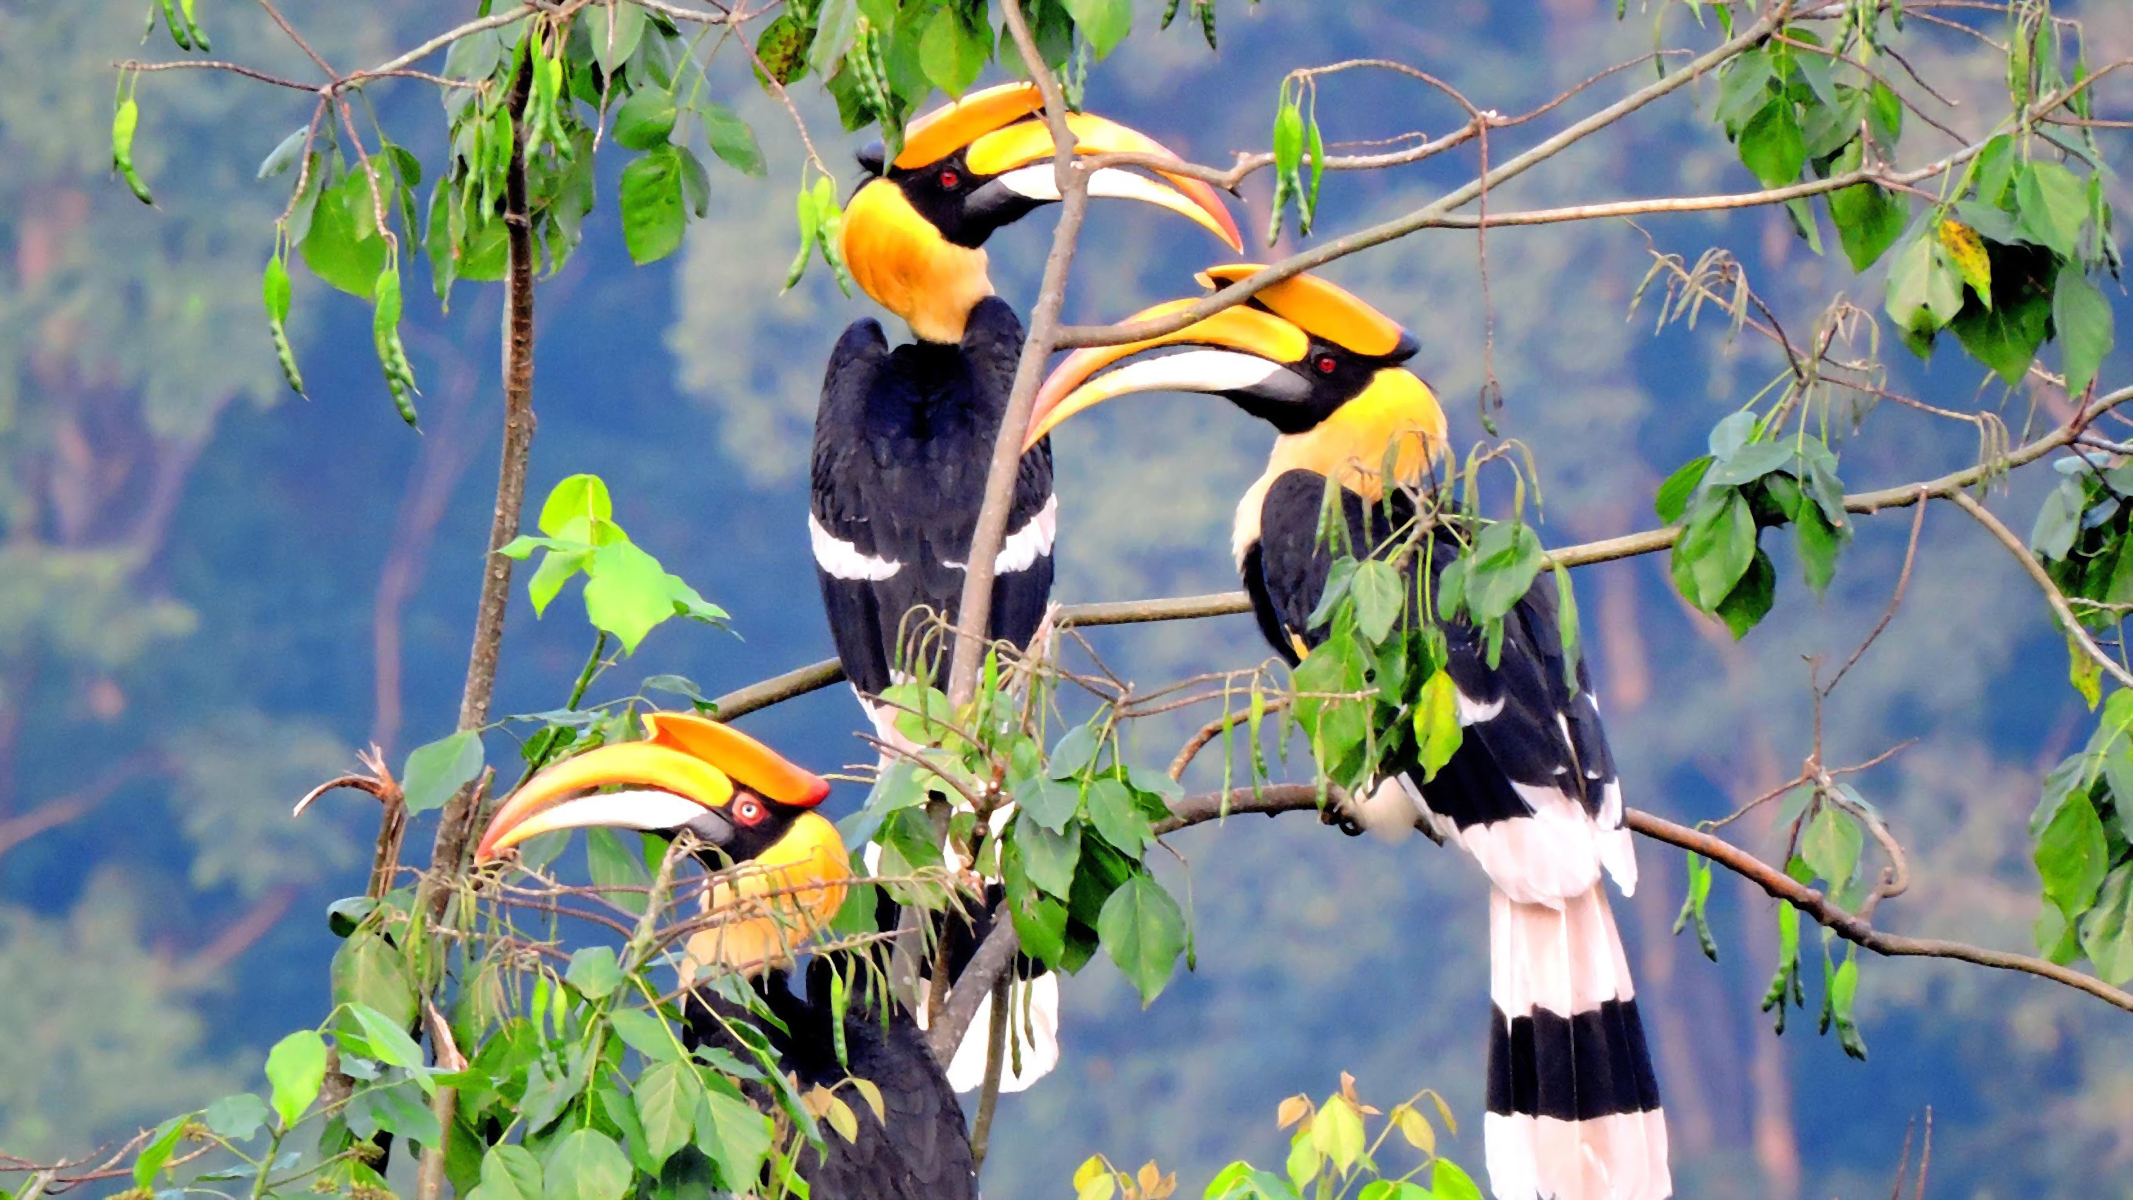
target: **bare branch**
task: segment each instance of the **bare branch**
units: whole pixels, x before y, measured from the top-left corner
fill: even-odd
[[[2073,612],[2066,597],[2054,583],[2024,542],[1979,502],[1964,492],[1958,491],[1948,497],[1989,531],[2022,566],[2025,572],[2044,594],[2047,602],[2063,627],[2068,638],[2123,687],[2133,688],[2133,675],[2098,645]]]

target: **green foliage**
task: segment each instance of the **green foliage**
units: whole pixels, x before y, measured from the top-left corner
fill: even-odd
[[[2065,964],[2086,956],[2104,980],[2118,986],[2133,978],[2133,927],[2129,927],[2129,886],[2133,886],[2133,780],[2133,691],[2114,691],[2104,703],[2098,727],[2083,750],[2061,761],[2047,776],[2042,798],[2030,821],[2033,855],[2046,908],[2035,930],[2039,947],[2051,959]]]
[[[1315,216],[1326,156],[1316,108],[1317,93],[1315,76],[1293,73],[1283,80],[1277,100],[1276,115],[1271,142],[1277,179],[1266,240],[1269,247],[1278,243],[1289,202],[1294,201],[1297,214],[1297,234],[1304,237],[1310,233]],[[1302,174],[1305,154],[1309,156],[1309,179]]]
[[[571,578],[583,573],[586,616],[595,628],[617,637],[626,652],[633,652],[648,632],[675,616],[723,627],[727,614],[633,543],[615,520],[606,483],[593,475],[574,475],[558,483],[544,503],[538,525],[541,536],[521,535],[499,551],[523,562],[538,548],[544,553],[527,586],[537,614],[541,613]]]
[[[1710,433],[1710,454],[1687,463],[1661,486],[1654,505],[1660,519],[1684,525],[1671,553],[1671,575],[1683,598],[1699,609],[1722,618],[1737,640],[1762,620],[1774,604],[1777,577],[1773,562],[1758,542],[1762,528],[1792,526],[1804,582],[1819,596],[1833,577],[1836,557],[1852,534],[1835,455],[1826,441],[1801,431],[1791,436],[1770,429],[1750,410],[1729,415]]]

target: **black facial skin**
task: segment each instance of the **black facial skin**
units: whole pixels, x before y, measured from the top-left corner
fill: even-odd
[[[683,827],[705,841],[711,849],[702,855],[707,865],[713,868],[752,861],[785,835],[804,809],[775,803],[753,792],[737,789],[727,804],[706,811]]]
[[[1410,338],[1404,340],[1390,355],[1366,356],[1314,337],[1301,361],[1282,365],[1287,369],[1250,388],[1219,393],[1247,413],[1274,426],[1281,434],[1299,434],[1309,431],[1366,388],[1379,370],[1402,363],[1417,351]]]
[[[946,242],[970,249],[980,248],[992,233],[1046,203],[1013,192],[991,176],[974,175],[965,164],[965,151],[961,150],[939,161],[917,168],[898,168],[885,164],[883,147],[878,142],[861,149],[856,157],[871,177],[886,178],[898,186],[916,211],[938,230]]]

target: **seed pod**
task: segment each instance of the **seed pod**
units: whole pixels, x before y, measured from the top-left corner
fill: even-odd
[[[402,297],[397,264],[389,263],[380,273],[374,288],[374,340],[382,370],[400,416],[411,426],[419,427],[412,396],[417,393],[416,382],[399,333],[398,324],[402,309]]]
[[[285,328],[285,321],[290,307],[291,291],[290,280],[278,246],[276,252],[267,265],[262,278],[262,297],[278,362],[289,386],[299,395],[305,395],[305,388]]]
[[[174,0],[160,0],[160,4],[166,26],[176,45],[182,50],[191,50],[193,46],[187,35],[187,23],[181,21],[174,4]]]
[[[120,174],[136,197],[144,204],[153,204],[153,199],[149,189],[135,167],[132,158],[132,145],[139,118],[138,104],[132,96],[128,96],[118,104],[115,112],[112,131],[112,152],[113,168]]]

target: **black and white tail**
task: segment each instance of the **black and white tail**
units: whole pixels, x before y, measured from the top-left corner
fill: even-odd
[[[1604,891],[1598,885],[1554,904],[1522,903],[1492,887],[1490,904],[1491,1022],[1485,1139],[1489,1179],[1497,1200],[1656,1200],[1672,1193],[1665,1121],[1623,947]]]

